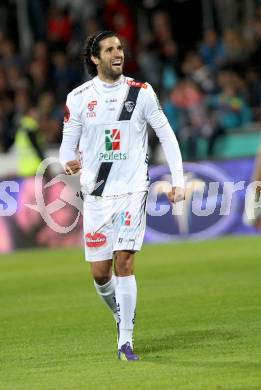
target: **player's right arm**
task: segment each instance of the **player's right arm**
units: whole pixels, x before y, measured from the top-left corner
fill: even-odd
[[[79,114],[77,104],[75,97],[73,93],[69,93],[67,97],[64,116],[63,132],[63,136],[59,154],[59,159],[65,169],[67,174],[73,174],[78,172],[81,168],[80,161],[77,159],[76,154],[78,146],[82,131],[82,125]]]

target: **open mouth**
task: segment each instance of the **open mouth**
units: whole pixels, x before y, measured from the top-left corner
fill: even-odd
[[[118,68],[122,66],[122,61],[120,60],[116,60],[118,61],[114,61],[112,64],[112,67]]]

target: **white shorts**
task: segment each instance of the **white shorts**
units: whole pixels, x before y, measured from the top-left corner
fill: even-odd
[[[86,260],[92,262],[112,259],[115,251],[121,250],[140,251],[145,233],[146,217],[146,209],[147,191],[115,196],[105,197],[97,197],[85,194],[83,215],[85,250],[85,256]]]

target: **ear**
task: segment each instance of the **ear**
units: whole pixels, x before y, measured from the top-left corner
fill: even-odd
[[[92,62],[96,65],[98,65],[99,61],[98,58],[92,55],[91,58]]]

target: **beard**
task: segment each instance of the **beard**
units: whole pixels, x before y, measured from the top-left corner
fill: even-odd
[[[108,66],[104,65],[105,66],[101,66],[100,69],[101,72],[106,79],[109,79],[113,81],[117,81],[122,74],[123,72],[123,66],[121,66],[117,69],[114,69]]]

